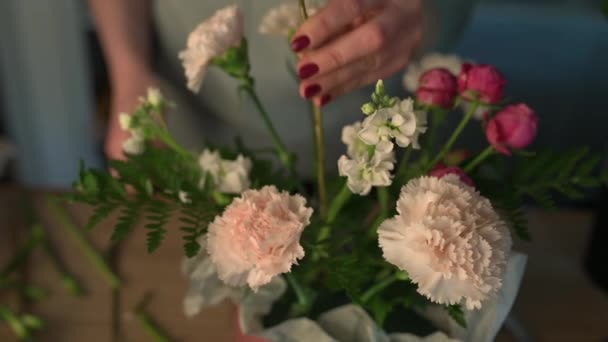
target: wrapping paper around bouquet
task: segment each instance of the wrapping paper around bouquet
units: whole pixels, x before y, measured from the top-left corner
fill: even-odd
[[[493,341],[508,315],[516,298],[518,291],[522,281],[527,261],[527,256],[518,252],[512,252],[508,261],[503,280],[503,284],[496,297],[483,303],[482,308],[478,310],[469,311],[465,311],[465,317],[467,324],[467,328],[463,328],[451,319],[447,313],[443,309],[436,307],[429,307],[420,314],[431,321],[440,329],[446,332],[450,336],[465,341],[474,341],[478,342]]]
[[[268,341],[277,342],[315,342],[338,341],[361,342],[411,342],[424,341],[428,342],[485,341],[493,341],[512,307],[522,280],[528,256],[514,251],[510,257],[506,268],[503,286],[495,298],[485,302],[481,309],[466,312],[467,328],[462,328],[450,318],[446,311],[439,307],[430,307],[421,314],[433,322],[440,329],[448,333],[437,332],[425,337],[420,337],[407,333],[387,334],[378,327],[373,320],[361,307],[350,304],[333,309],[320,316],[317,322],[304,318],[292,319],[265,330],[256,335]]]

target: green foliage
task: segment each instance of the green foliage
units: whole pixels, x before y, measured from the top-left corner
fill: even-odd
[[[583,197],[585,190],[601,185],[603,179],[593,173],[601,160],[601,156],[589,152],[588,148],[581,148],[558,154],[548,151],[540,153],[532,157],[521,160],[514,169],[511,177],[517,194],[528,196],[544,207],[550,209],[556,207],[551,194],[558,193],[569,199],[579,199]]]
[[[462,309],[461,305],[457,304],[453,305],[449,305],[445,306],[444,307],[452,319],[462,327],[465,328],[467,327],[463,309]]]

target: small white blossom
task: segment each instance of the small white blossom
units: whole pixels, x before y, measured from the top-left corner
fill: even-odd
[[[155,107],[159,107],[164,101],[162,94],[158,88],[150,87],[147,91],[147,102],[153,106]]]
[[[342,142],[347,146],[347,154],[352,158],[356,158],[368,155],[371,147],[361,140],[359,136],[359,132],[362,128],[362,123],[358,121],[354,123],[343,127],[341,138]]]
[[[131,127],[132,121],[132,116],[127,113],[119,113],[119,124],[122,129],[129,132],[131,136],[122,143],[123,151],[129,154],[134,155],[138,155],[144,152],[145,145],[145,141],[143,133],[140,129],[134,128]]]
[[[407,90],[411,93],[415,93],[419,86],[419,80],[422,75],[425,72],[431,69],[438,68],[445,68],[457,77],[460,72],[463,63],[462,59],[455,55],[447,55],[436,53],[431,53],[422,57],[418,62],[410,63],[403,77],[403,84],[406,90]]]
[[[393,170],[395,161],[394,152],[389,153],[376,153],[371,157],[356,158],[352,159],[344,155],[339,158],[338,163],[339,176],[347,176],[347,184],[349,188],[353,193],[361,195],[368,195],[372,187],[383,187],[390,186],[392,182],[392,178],[391,171]]]
[[[302,22],[300,8],[297,2],[293,1],[289,1],[281,4],[280,5],[269,10],[261,21],[258,29],[259,33],[275,36],[284,37],[288,37],[290,33],[296,30]],[[309,16],[312,16],[317,13],[320,7],[322,7],[325,1],[306,1],[307,11]]]
[[[122,146],[125,153],[133,155],[138,155],[142,153],[143,153],[145,146],[144,139],[138,136],[131,136],[131,137],[124,141]]]
[[[190,33],[187,43],[187,48],[179,53],[179,57],[182,62],[188,82],[188,87],[192,92],[197,92],[200,88],[208,63],[214,58],[222,55],[230,48],[239,46],[243,37],[243,19],[239,6],[233,5],[219,10],[210,18],[201,23]]]
[[[204,172],[210,175],[218,191],[226,193],[232,193],[237,194],[242,192],[250,187],[249,173],[252,167],[252,163],[250,159],[241,155],[234,160],[226,160],[221,158],[218,151],[213,151],[206,149],[201,154],[199,158],[199,165]],[[203,184],[204,177],[201,182]]]
[[[393,150],[393,146],[392,139],[394,138],[398,146],[402,147],[406,147],[410,145],[415,149],[419,149],[418,138],[420,134],[426,132],[427,118],[426,112],[414,110],[414,103],[412,99],[408,98],[398,103],[393,107],[380,109],[365,119],[361,130],[359,136],[365,143],[376,146],[376,151],[383,153],[387,153]]]
[[[191,200],[188,193],[184,191],[179,191],[178,195],[179,199],[182,203],[187,204],[191,203]]]
[[[131,122],[131,115],[127,113],[120,113],[119,116],[119,124],[122,130],[129,131],[131,127],[130,128]]]

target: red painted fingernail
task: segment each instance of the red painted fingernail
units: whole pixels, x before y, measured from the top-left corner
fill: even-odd
[[[320,101],[320,106],[323,106],[330,102],[332,98],[331,99],[331,95],[327,94],[324,94]]]
[[[304,91],[305,98],[308,99],[309,99],[318,94],[321,90],[321,86],[317,84],[314,84],[307,86]]]
[[[301,80],[307,79],[315,74],[319,71],[319,67],[315,64],[314,63],[310,63],[304,65],[300,67],[298,71],[298,75]]]
[[[308,36],[300,36],[296,37],[292,40],[291,47],[294,52],[299,52],[301,51],[310,45],[310,40]]]

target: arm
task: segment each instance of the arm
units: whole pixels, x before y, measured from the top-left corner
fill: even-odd
[[[124,75],[144,71],[149,72],[151,68],[151,5],[149,0],[89,0],[89,5],[95,21],[97,31],[109,69],[112,86],[120,86],[121,81],[125,79]]]
[[[152,66],[152,17],[150,0],[89,0],[89,5],[95,21],[97,31],[108,67],[112,96],[111,114],[105,144],[105,150],[108,157],[114,159],[123,159],[122,142],[128,138],[128,133],[121,129],[118,120],[118,113],[123,112],[130,112],[135,108],[139,97],[145,95],[147,88],[156,84]]]

